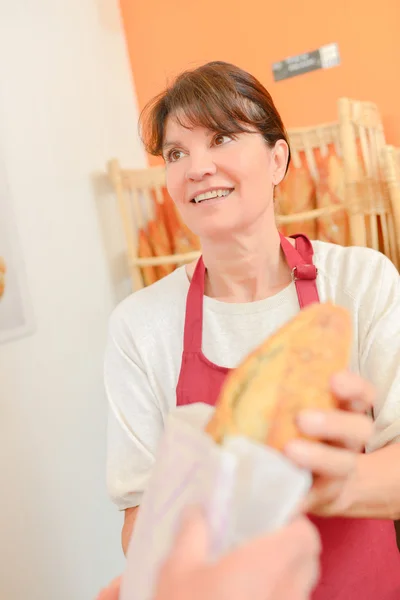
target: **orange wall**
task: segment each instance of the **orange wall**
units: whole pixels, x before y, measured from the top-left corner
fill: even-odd
[[[140,110],[150,98],[161,90],[169,79],[183,69],[211,60],[224,60],[232,62],[248,70],[258,77],[271,93],[287,127],[305,126],[336,119],[336,99],[343,95],[376,102],[381,110],[388,142],[400,145],[400,0],[335,0],[332,4],[321,0],[250,0],[246,1],[232,0],[120,0],[130,59]],[[338,42],[342,65],[331,69],[317,71],[280,82],[274,82],[271,70],[272,63],[286,57],[312,50],[331,42]]]

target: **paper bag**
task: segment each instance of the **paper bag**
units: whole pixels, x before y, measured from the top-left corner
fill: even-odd
[[[283,525],[292,517],[311,484],[311,475],[295,466],[279,452],[241,437],[231,437],[220,447],[204,432],[204,428],[214,408],[200,403],[178,408],[170,413],[158,451],[150,482],[142,501],[127,555],[126,571],[122,579],[121,600],[152,600],[160,566],[171,548],[183,510],[191,506],[201,507],[208,521],[211,545],[209,559],[214,559],[235,546],[253,537],[273,530]]]

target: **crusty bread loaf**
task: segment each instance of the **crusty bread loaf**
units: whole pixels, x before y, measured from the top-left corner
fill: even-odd
[[[220,444],[226,435],[242,435],[280,450],[292,439],[301,436],[296,424],[296,417],[299,411],[305,409],[331,409],[338,405],[330,389],[330,380],[333,374],[347,368],[350,360],[352,329],[350,313],[345,309],[330,303],[316,303],[305,308],[256,349],[235,369],[229,373],[224,383],[213,415],[205,430]]]

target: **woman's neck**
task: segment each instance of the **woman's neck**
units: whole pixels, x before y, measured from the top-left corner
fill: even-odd
[[[207,272],[205,284],[205,294],[222,301],[229,302],[249,302],[264,299],[280,291],[289,284],[291,280],[290,271],[281,248],[279,234],[274,223],[272,227],[259,229],[241,235],[233,236],[228,243],[226,239],[218,240],[202,240],[202,253]]]

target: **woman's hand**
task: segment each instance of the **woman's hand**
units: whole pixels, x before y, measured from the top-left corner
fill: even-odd
[[[353,373],[345,372],[335,376],[332,381],[332,390],[338,399],[340,408],[338,410],[317,412],[304,410],[299,416],[298,425],[305,434],[318,438],[324,442],[316,442],[305,440],[295,440],[289,443],[285,449],[286,455],[298,465],[312,471],[314,478],[313,486],[303,506],[302,511],[320,516],[344,516],[351,505],[351,484],[356,474],[359,457],[370,437],[373,430],[373,420],[366,414],[372,408],[375,398],[375,391],[371,384]]]

